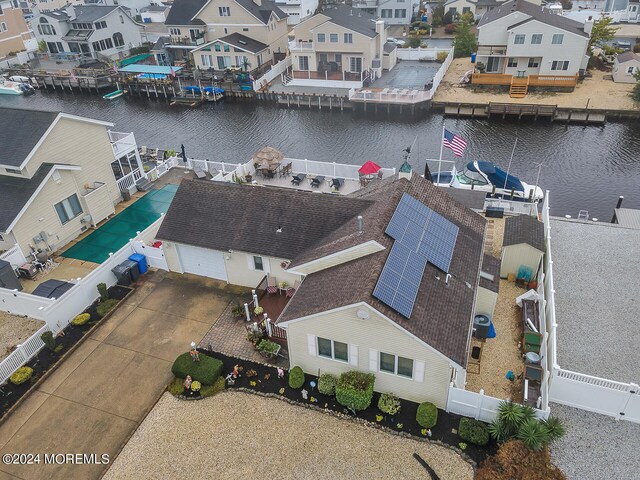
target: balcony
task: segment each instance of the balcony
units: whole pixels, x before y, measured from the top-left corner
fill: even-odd
[[[182,37],[172,36],[170,38],[170,46],[183,47],[196,47],[204,44],[205,40],[204,36],[193,38],[186,36]]]
[[[477,50],[477,56],[481,56],[505,57],[507,54],[507,47],[503,45],[493,46],[490,45],[486,46],[479,46]]]
[[[306,51],[308,52],[313,51],[313,43],[311,42],[297,41],[290,41],[289,44],[289,50],[292,52],[301,52]]]
[[[114,155],[116,159],[136,150],[137,150],[137,146],[135,138],[133,133],[114,132],[110,131],[108,132]]]
[[[355,8],[376,8],[378,4],[378,0],[353,0],[351,5]]]

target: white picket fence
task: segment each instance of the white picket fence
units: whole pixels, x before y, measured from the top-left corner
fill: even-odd
[[[16,370],[22,366],[35,355],[37,354],[44,345],[41,336],[45,331],[50,331],[49,325],[45,325],[22,344],[17,345],[17,348],[0,363],[0,384],[4,383]]]
[[[396,48],[397,58],[401,60],[408,60],[415,61],[419,60],[434,61],[436,60],[439,53],[444,52],[449,52],[451,49],[427,48]]]
[[[276,65],[272,65],[270,69],[264,75],[253,82],[253,87],[254,91],[258,91],[263,85],[267,84],[279,76],[283,73],[290,67],[291,67],[292,61],[290,56],[288,56],[284,59],[279,61]]]

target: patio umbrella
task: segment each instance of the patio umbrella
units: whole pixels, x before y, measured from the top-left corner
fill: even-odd
[[[184,144],[181,144],[181,151],[183,160],[186,164],[187,158],[186,156]]]
[[[281,163],[285,156],[278,150],[272,147],[267,146],[259,150],[253,155],[252,160],[254,164],[259,164],[261,168],[266,168],[272,170],[276,168]],[[266,164],[266,166],[262,165]]]
[[[424,178],[433,183],[433,179],[427,162],[426,161],[425,166]],[[438,179],[438,183],[440,180],[441,179]]]
[[[365,175],[372,175],[377,173],[382,167],[369,160],[363,164],[361,168],[357,171],[362,174]]]

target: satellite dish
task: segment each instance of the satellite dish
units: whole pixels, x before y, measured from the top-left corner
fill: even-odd
[[[369,313],[368,311],[363,309],[359,309],[358,311],[357,309],[357,314],[358,318],[363,319],[368,319],[369,317]]]

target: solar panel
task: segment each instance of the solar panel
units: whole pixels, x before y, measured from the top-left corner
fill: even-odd
[[[457,226],[405,192],[398,204],[385,232],[395,240],[372,295],[405,317],[410,318],[427,262],[432,264],[444,272],[448,272],[451,262],[459,230]]]

